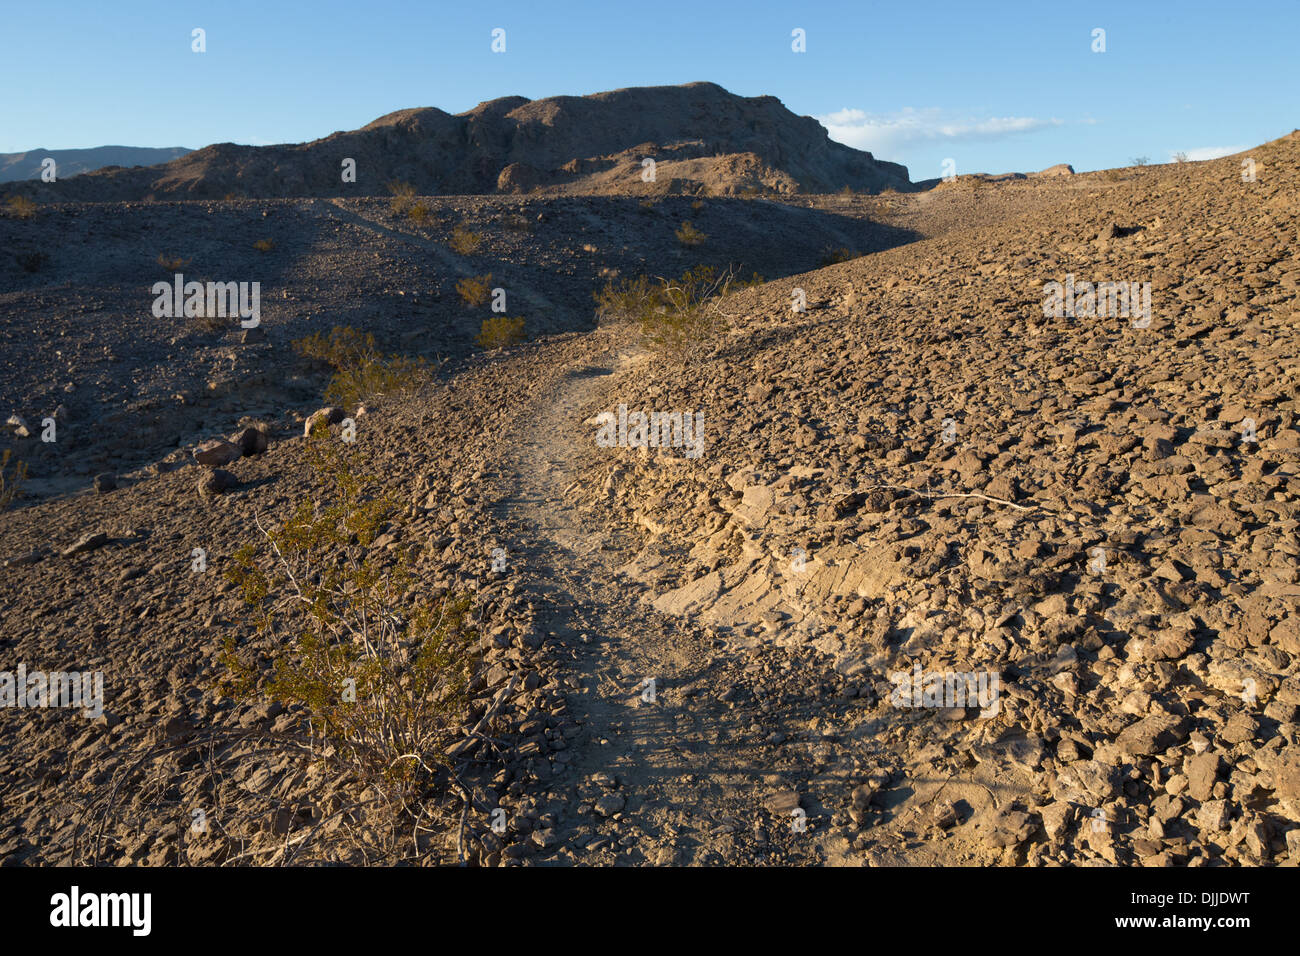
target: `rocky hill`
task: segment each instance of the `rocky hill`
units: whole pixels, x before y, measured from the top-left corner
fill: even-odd
[[[456,116],[435,108],[408,109],[388,114],[363,127],[304,144],[264,146],[213,144],[157,168],[105,170],[27,193],[37,199],[112,201],[149,199],[347,197],[387,195],[390,182],[405,182],[422,195],[558,192],[594,194],[673,193],[707,194],[829,192],[847,187],[861,192],[911,188],[906,168],[834,142],[816,120],[791,114],[774,96],[740,97],[710,82],[626,89],[586,96],[562,96],[533,101],[520,97],[497,98]],[[356,160],[356,182],[343,182],[343,160]],[[656,160],[654,182],[643,180],[643,159]]]

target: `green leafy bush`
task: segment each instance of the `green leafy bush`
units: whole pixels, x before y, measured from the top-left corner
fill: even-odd
[[[664,352],[679,353],[702,341],[719,330],[724,318],[717,309],[717,300],[740,289],[761,283],[763,279],[755,274],[750,280],[740,280],[733,269],[718,270],[701,264],[675,279],[655,278],[640,276],[630,279],[612,279],[595,296],[600,320],[621,319],[637,322],[647,340]]]
[[[525,337],[524,331],[525,321],[522,317],[512,318],[501,316],[496,316],[483,321],[476,341],[483,349],[492,349],[504,347],[524,341]]]
[[[390,211],[395,215],[405,214],[413,206],[416,193],[414,186],[408,183],[400,181],[389,182],[386,187],[392,196],[390,203]]]
[[[14,459],[14,467],[7,478],[5,472],[12,458],[11,450],[5,450],[0,456],[0,511],[6,509],[15,499],[21,495],[21,486],[26,479],[28,471],[26,464],[20,460]]]
[[[401,521],[401,507],[395,497],[366,493],[373,476],[364,474],[361,453],[318,432],[309,439],[310,464],[323,494],[298,504],[284,524],[262,532],[262,541],[239,549],[227,577],[238,586],[261,631],[274,639],[269,669],[242,661],[232,637],[225,642],[222,690],[233,697],[266,699],[301,708],[321,755],[349,769],[360,786],[378,789],[394,807],[408,809],[429,784],[437,767],[450,765],[448,750],[468,709],[467,688],[477,634],[469,595],[451,595],[435,601],[424,598],[408,558],[376,545],[381,534],[392,533]]]
[[[679,242],[683,245],[690,247],[696,246],[701,244],[707,240],[708,236],[693,226],[691,222],[687,221],[680,227],[676,230],[675,234]]]
[[[478,276],[466,277],[456,282],[456,290],[463,302],[468,306],[476,308],[486,304],[491,294],[492,274]]]
[[[482,238],[476,233],[462,225],[457,225],[453,229],[448,245],[458,254],[468,256],[478,251],[482,243]]]
[[[10,197],[7,201],[5,207],[7,216],[21,220],[28,220],[34,217],[37,209],[36,203],[24,196],[19,195]]]
[[[304,357],[323,362],[334,369],[334,374],[325,391],[326,399],[348,408],[371,396],[395,393],[418,385],[427,380],[429,373],[427,363],[421,358],[395,354],[385,355],[377,347],[373,334],[360,332],[350,327],[335,326],[327,336],[318,332],[293,342],[294,349]]]

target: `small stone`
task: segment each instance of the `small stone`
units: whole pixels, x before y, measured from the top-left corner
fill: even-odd
[[[115,474],[111,473],[102,473],[95,476],[93,483],[96,492],[101,494],[109,492],[117,488],[117,479]]]
[[[69,557],[96,549],[108,543],[110,539],[105,532],[96,532],[85,535],[61,553],[63,557]]]
[[[793,790],[781,790],[765,799],[764,805],[769,812],[779,815],[786,815],[799,808],[800,798],[797,792]]]
[[[934,824],[942,829],[948,829],[955,825],[958,821],[958,813],[951,801],[945,801],[935,805],[932,812]]]
[[[1209,799],[1219,770],[1220,759],[1217,753],[1209,752],[1189,757],[1184,761],[1184,768],[1188,784],[1188,792],[1195,800],[1202,801]]]
[[[14,433],[16,437],[23,438],[30,437],[31,433],[27,424],[23,417],[17,414],[13,414],[7,419],[6,424],[14,429]]]
[[[594,808],[597,813],[605,817],[611,817],[623,810],[626,804],[626,798],[620,793],[615,792],[606,794],[595,802]]]

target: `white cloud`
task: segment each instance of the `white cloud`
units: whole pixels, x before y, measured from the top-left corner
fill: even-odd
[[[1201,161],[1219,158],[1248,150],[1249,145],[1238,145],[1236,146],[1212,147],[1201,147],[1183,151],[1189,161]],[[1173,160],[1176,151],[1171,151],[1169,159]]]
[[[859,109],[847,108],[815,118],[827,128],[832,139],[853,147],[870,151],[885,158],[903,151],[907,146],[925,142],[971,140],[993,140],[1046,128],[1064,125],[1062,120],[1018,117],[958,118],[947,116],[938,108],[915,109],[909,108],[890,114],[871,114]]]

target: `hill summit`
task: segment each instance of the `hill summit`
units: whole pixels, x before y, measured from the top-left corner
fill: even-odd
[[[263,146],[216,143],[156,167],[96,171],[54,185],[59,199],[103,201],[204,198],[274,198],[384,195],[392,182],[408,183],[421,195],[517,193],[610,195],[679,193],[721,195],[836,191],[846,187],[863,192],[911,188],[906,168],[830,140],[827,131],[813,118],[796,116],[772,96],[740,97],[713,83],[700,82],[677,86],[631,88],[583,96],[560,96],[537,100],[515,97],[498,98],[456,115],[429,106],[392,112],[357,130],[336,133],[310,143]],[[355,160],[355,182],[344,182],[344,160]]]

